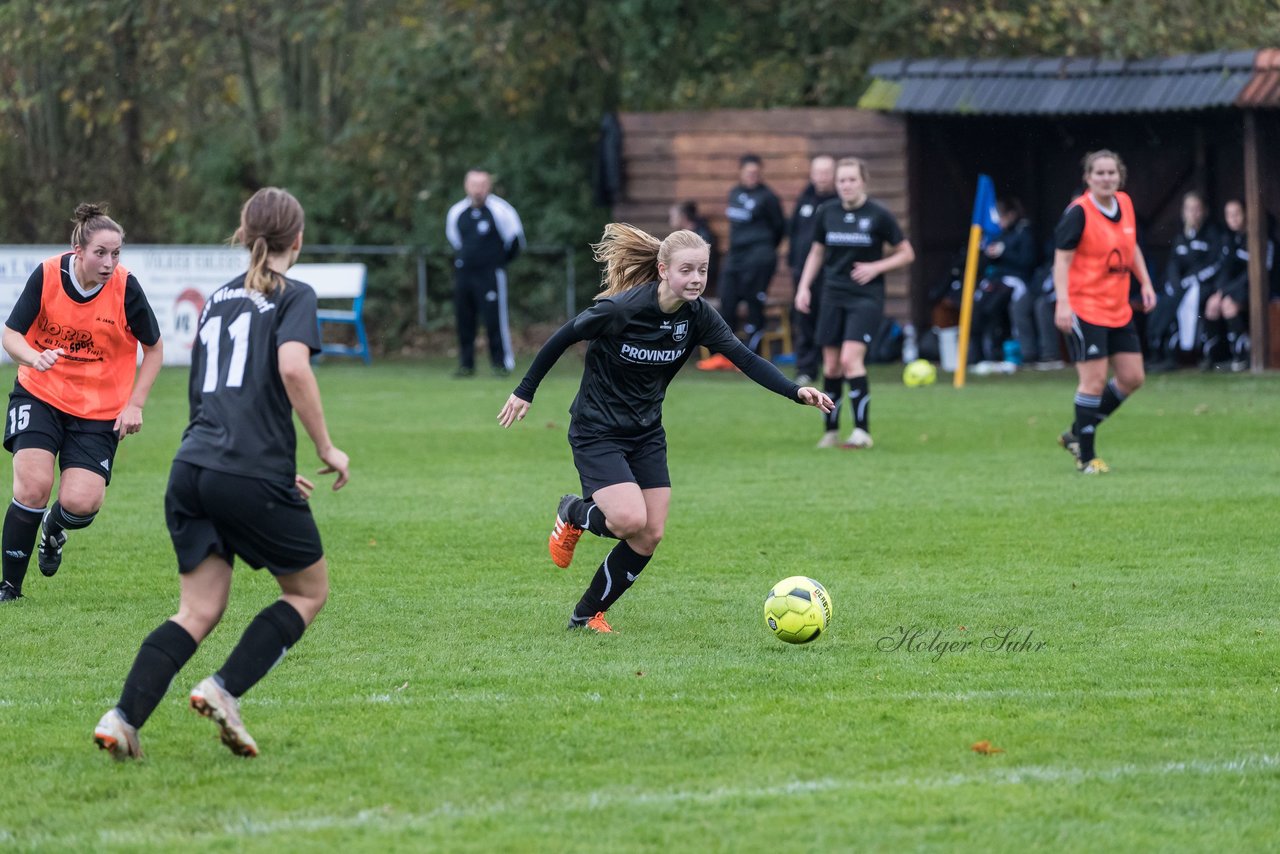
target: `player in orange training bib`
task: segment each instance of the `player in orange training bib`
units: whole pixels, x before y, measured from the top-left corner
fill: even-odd
[[[80,204],[75,211],[70,251],[48,259],[32,273],[6,322],[2,347],[19,366],[7,413],[3,443],[13,458],[13,498],[2,525],[3,579],[0,583],[0,602],[19,599],[33,548],[42,574],[52,577],[60,567],[67,530],[88,527],[103,503],[119,440],[141,429],[143,408],[162,363],[162,345],[157,321],[137,280],[119,262],[124,233],[102,205]],[[57,500],[46,510],[53,488],[55,459],[61,472]],[[139,344],[144,354],[139,367],[137,356]]]
[[[1069,352],[1078,372],[1074,423],[1060,437],[1058,442],[1075,456],[1077,469],[1084,474],[1101,474],[1110,471],[1106,463],[1094,453],[1096,428],[1145,382],[1140,342],[1129,300],[1131,276],[1139,280],[1142,309],[1150,313],[1157,301],[1143,254],[1137,243],[1134,209],[1129,196],[1122,191],[1126,168],[1118,155],[1106,149],[1088,153],[1083,162],[1087,191],[1068,206],[1055,230],[1054,284],[1056,294],[1055,325],[1066,336]],[[1114,366],[1114,377],[1108,382],[1108,363]]]

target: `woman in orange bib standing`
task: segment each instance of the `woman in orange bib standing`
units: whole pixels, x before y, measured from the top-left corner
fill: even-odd
[[[1065,335],[1078,375],[1074,425],[1060,436],[1059,443],[1075,456],[1077,469],[1084,474],[1108,473],[1109,466],[1095,454],[1096,427],[1145,382],[1140,340],[1135,327],[1129,299],[1131,275],[1140,281],[1143,312],[1151,312],[1157,301],[1144,258],[1136,240],[1136,223],[1131,198],[1121,190],[1127,172],[1118,154],[1105,149],[1089,153],[1083,160],[1086,192],[1069,205],[1055,230],[1054,284],[1056,293],[1055,325]],[[1108,381],[1108,363],[1114,368],[1114,376]]]
[[[88,527],[103,502],[119,440],[142,427],[142,410],[162,363],[162,346],[157,321],[138,282],[119,261],[124,232],[101,205],[80,204],[75,211],[70,251],[50,258],[32,273],[3,328],[3,348],[19,366],[6,417],[3,445],[13,458],[13,498],[5,516],[2,533],[3,579],[0,583],[0,602],[19,599],[33,548],[42,574],[52,577],[60,567],[67,530]],[[55,459],[61,472],[57,501],[46,509],[54,483]],[[140,367],[137,357],[139,343],[144,351]]]

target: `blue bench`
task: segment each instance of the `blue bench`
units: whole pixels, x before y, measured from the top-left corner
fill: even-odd
[[[287,273],[286,277],[311,285],[319,301],[332,300],[352,300],[350,309],[318,308],[317,315],[322,341],[325,324],[353,325],[357,341],[356,347],[322,342],[322,354],[358,357],[367,365],[372,362],[363,317],[363,309],[366,287],[367,267],[362,263],[306,263],[294,265]]]

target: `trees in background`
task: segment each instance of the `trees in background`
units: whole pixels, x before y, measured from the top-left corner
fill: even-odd
[[[82,199],[109,199],[136,242],[204,242],[224,239],[244,198],[263,183],[285,184],[305,201],[310,242],[439,243],[444,213],[471,165],[492,169],[500,191],[518,202],[532,241],[582,245],[596,236],[608,212],[592,206],[589,183],[595,130],[605,111],[852,104],[860,96],[869,63],[894,56],[1140,55],[1280,45],[1280,12],[1271,0],[1223,0],[1211,17],[1197,0],[1119,3],[1112,0],[955,0],[823,0],[714,2],[710,0],[438,0],[304,0],[291,4],[134,0],[12,0],[0,5],[0,164],[0,242],[55,242],[65,239],[71,207]]]

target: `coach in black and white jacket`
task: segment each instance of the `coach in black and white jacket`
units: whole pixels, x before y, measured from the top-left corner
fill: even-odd
[[[525,242],[522,223],[514,207],[491,192],[491,175],[486,171],[472,170],[467,173],[464,183],[465,197],[450,208],[446,220],[446,237],[455,251],[455,309],[459,348],[459,367],[455,376],[465,377],[475,375],[474,344],[478,316],[483,317],[493,370],[498,375],[508,375],[514,368],[514,356],[509,334],[506,266],[517,257]]]

